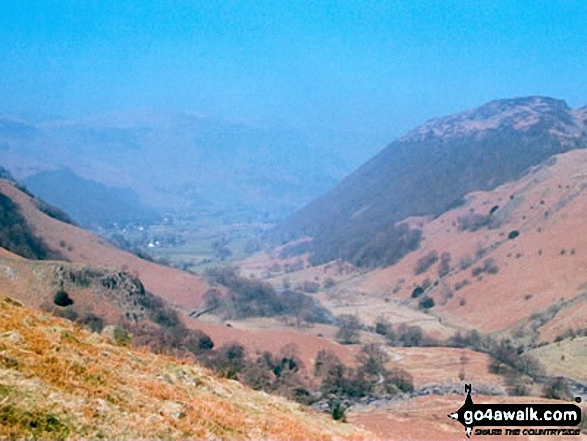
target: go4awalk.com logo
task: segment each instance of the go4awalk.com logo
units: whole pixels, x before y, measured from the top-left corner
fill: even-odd
[[[475,404],[471,397],[471,385],[464,385],[467,395],[464,405],[457,411],[448,415],[452,419],[459,421],[465,428],[467,437],[473,435],[487,435],[514,436],[518,435],[553,436],[563,436],[580,435],[580,430],[577,426],[581,423],[581,408],[575,404],[557,403],[518,404]],[[481,429],[476,427],[500,427],[493,429]],[[576,402],[581,402],[581,398],[577,398]],[[529,426],[533,428],[524,428]]]

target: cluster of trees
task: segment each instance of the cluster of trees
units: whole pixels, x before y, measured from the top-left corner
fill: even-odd
[[[477,267],[473,268],[471,272],[472,276],[476,277],[484,273],[495,274],[499,272],[499,267],[496,261],[492,258],[488,258],[483,261],[482,265]]]
[[[19,208],[11,199],[0,193],[0,247],[8,250],[18,255],[26,258],[39,260],[50,259],[61,259],[60,255],[46,246],[41,239],[35,236],[22,215]]]
[[[431,346],[435,346],[439,344],[437,341],[424,334],[421,326],[401,324],[396,327],[392,326],[389,321],[382,317],[377,318],[374,330],[376,333],[385,337],[387,342],[391,346],[412,347]]]
[[[326,234],[316,237],[314,241],[310,242],[312,255],[309,262],[314,265],[319,265],[335,259],[341,259],[351,263],[358,267],[368,268],[385,267],[396,263],[407,254],[419,248],[422,237],[422,230],[416,228],[412,229],[406,223],[377,231],[376,235],[368,225],[357,226],[357,231],[347,235],[339,240]],[[333,229],[332,236],[340,233]]]
[[[50,217],[51,217],[60,221],[68,224],[75,225],[75,224],[68,214],[62,210],[51,205],[42,200],[38,199],[36,201],[36,205],[39,210]]]
[[[320,394],[322,398],[344,398],[352,400],[369,396],[374,397],[381,397],[393,395],[402,392],[410,393],[414,390],[412,376],[406,371],[399,368],[388,368],[389,357],[382,347],[375,343],[369,343],[362,347],[356,358],[357,364],[356,368],[350,368],[344,365],[336,354],[331,351],[321,350],[317,355],[314,368],[314,375],[321,379]]]
[[[75,307],[69,306],[71,307],[61,307],[57,308],[53,307],[46,307],[45,309],[49,312],[53,313],[54,315],[76,323],[81,326],[93,332],[101,332],[105,326],[104,319],[90,312],[79,312]]]
[[[513,395],[528,395],[532,380],[541,380],[544,375],[544,369],[536,358],[526,353],[524,347],[515,344],[512,340],[506,339],[495,340],[489,336],[481,334],[475,330],[464,333],[459,332],[445,342],[445,346],[471,349],[475,351],[488,354],[491,358],[491,370],[495,373],[504,376],[510,392]],[[545,396],[548,396],[547,389],[550,382],[547,382],[544,389]],[[526,381],[527,378],[530,382]]]
[[[304,365],[299,357],[297,348],[293,345],[287,345],[283,347],[279,354],[275,355],[267,351],[250,357],[244,346],[236,342],[230,342],[215,350],[211,351],[198,358],[202,363],[221,377],[233,379],[241,382],[256,390],[260,390],[281,395],[302,403],[309,404],[315,400],[315,393],[311,389],[304,377]]]
[[[398,393],[411,393],[414,389],[411,375],[403,369],[387,367],[389,360],[387,353],[377,344],[368,344],[362,347],[356,358],[356,366],[352,368],[343,364],[338,356],[331,351],[325,350],[318,351],[313,368],[313,375],[317,382],[305,377],[307,370],[299,357],[297,348],[293,345],[286,345],[277,356],[267,351],[250,357],[241,344],[232,342],[199,357],[200,361],[220,376],[237,380],[256,390],[260,390],[281,395],[305,404],[310,404],[322,400],[328,400],[334,419],[342,419],[344,415],[343,401],[356,401],[365,397],[379,398],[392,396]]]
[[[269,283],[256,279],[241,276],[235,268],[213,268],[208,271],[208,276],[212,282],[228,288],[228,295],[221,297],[217,296],[206,300],[208,308],[211,303],[216,304],[214,308],[221,312],[226,318],[234,318],[288,316],[298,318],[307,322],[314,322],[323,323],[331,321],[330,313],[314,298],[301,292],[289,289],[278,291]]]
[[[216,257],[223,261],[227,259],[232,256],[232,252],[228,245],[230,241],[224,235],[221,239],[217,240],[212,243],[212,249],[215,253]]]

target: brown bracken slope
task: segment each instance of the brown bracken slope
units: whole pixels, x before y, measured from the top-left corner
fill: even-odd
[[[350,424],[335,423],[328,415],[319,415],[298,404],[249,389],[234,381],[216,378],[208,371],[190,362],[144,352],[134,351],[114,339],[85,331],[69,322],[33,311],[8,298],[0,298],[0,439],[93,439],[97,438],[120,439],[158,438],[175,439],[285,439],[290,440],[371,439],[375,436]]]
[[[188,309],[197,307],[200,303],[202,295],[209,288],[203,280],[192,274],[144,260],[134,255],[111,246],[93,234],[80,228],[49,217],[38,209],[35,200],[20,191],[7,181],[0,180],[0,193],[6,195],[18,205],[27,222],[37,236],[41,238],[49,248],[57,251],[71,262],[100,267],[106,267],[126,271],[140,278],[147,291],[157,295],[177,305]]]
[[[534,326],[540,340],[550,340],[570,328],[584,327],[587,322],[587,223],[587,152],[582,149],[555,156],[544,164],[533,169],[520,180],[503,185],[490,192],[475,192],[468,195],[465,204],[434,219],[414,218],[407,221],[423,228],[423,239],[420,249],[406,256],[396,265],[370,273],[358,288],[373,298],[389,296],[408,301],[416,308],[419,300],[410,300],[413,289],[428,279],[434,285],[424,293],[436,301],[431,311],[454,325],[490,331],[497,331],[515,327],[525,332]],[[435,263],[420,274],[415,274],[418,261],[433,251],[439,255],[450,252],[450,273],[439,276],[439,262]],[[465,218],[472,220],[476,216],[485,217],[487,224],[475,231],[467,231],[459,228]],[[487,266],[491,271],[475,269],[484,266],[487,259],[492,259]]]

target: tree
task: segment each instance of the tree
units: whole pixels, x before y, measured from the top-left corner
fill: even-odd
[[[214,347],[214,343],[208,335],[203,332],[199,330],[189,330],[188,335],[185,340],[184,345],[188,351],[195,355],[199,355],[205,352],[210,350]]]
[[[417,262],[416,266],[414,270],[414,274],[417,275],[421,274],[427,271],[432,265],[438,261],[438,254],[436,250],[432,250],[420,258]]]
[[[74,303],[73,301],[66,292],[62,289],[60,289],[55,295],[53,300],[55,305],[62,307],[66,307],[71,305]]]
[[[569,391],[565,380],[561,377],[556,377],[547,384],[544,388],[543,394],[545,398],[561,400],[568,400],[571,395]]]
[[[383,316],[379,316],[376,320],[375,328],[375,332],[380,335],[385,336],[389,331],[391,327],[391,325],[389,321],[384,317]]]
[[[450,271],[450,264],[452,256],[449,252],[443,252],[440,257],[440,261],[439,265],[438,270],[439,277],[443,277],[447,275]]]
[[[336,334],[336,337],[339,342],[343,344],[352,344],[358,342],[359,330],[361,327],[359,320],[356,315],[348,314],[343,314],[337,318],[339,328]]]
[[[225,344],[221,347],[206,360],[209,368],[210,368],[216,372],[222,377],[232,379],[238,379],[238,374],[244,370],[245,364],[245,349],[241,344],[234,342]]]
[[[329,407],[330,413],[332,417],[335,421],[339,421],[346,422],[345,410],[339,398],[333,400],[329,403]]]
[[[314,375],[322,379],[321,390],[323,396],[327,396],[332,394],[341,395],[347,390],[347,382],[345,376],[346,372],[346,368],[342,363],[338,356],[331,351],[327,350],[320,350],[317,355],[314,368]]]
[[[385,371],[385,365],[389,360],[388,354],[383,350],[379,344],[375,343],[370,343],[363,346],[357,356],[357,361],[365,373],[371,377],[376,377]]]

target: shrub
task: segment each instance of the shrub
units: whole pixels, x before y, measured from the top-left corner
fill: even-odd
[[[424,288],[420,287],[422,286],[417,286],[412,292],[411,297],[413,298],[417,298],[424,293]]]
[[[433,299],[434,298],[428,297],[430,296],[426,296],[420,299],[419,306],[421,309],[429,309],[433,307],[434,307],[435,303]]]
[[[125,328],[133,335],[132,344],[134,347],[145,348],[151,352],[158,354],[171,354],[177,342],[177,338],[168,330],[151,322],[142,321],[137,323],[129,322],[125,322]]]
[[[416,266],[414,270],[415,275],[421,274],[427,271],[432,265],[438,261],[438,253],[434,250],[433,250],[421,257],[417,262]]]
[[[468,279],[465,279],[461,281],[455,283],[454,287],[455,291],[457,291],[468,285],[470,283]]]
[[[468,213],[467,215],[458,217],[458,231],[468,231],[473,232],[478,230],[490,224],[490,215],[485,215],[474,213]]]
[[[459,263],[461,270],[465,270],[471,267],[474,261],[473,260],[470,256],[467,255],[462,257]]]
[[[306,293],[316,293],[318,292],[320,288],[320,284],[316,282],[310,281],[304,281],[302,285],[302,290]]]
[[[389,331],[391,327],[391,326],[388,320],[383,317],[379,317],[376,319],[375,330],[377,334],[385,336]]]
[[[482,274],[484,271],[483,267],[474,267],[471,273],[473,277],[476,277]]]
[[[200,330],[189,330],[187,336],[183,342],[183,344],[187,350],[191,353],[195,355],[199,355],[214,348],[214,344],[210,337],[206,334]]]
[[[78,312],[75,309],[71,308],[53,308],[49,311],[51,312],[56,316],[74,322],[78,320],[79,316]]]
[[[335,421],[339,421],[346,422],[345,410],[341,403],[340,399],[335,399],[329,403],[329,410],[332,417]]]
[[[334,287],[336,283],[334,279],[332,277],[328,277],[324,282],[323,287],[325,288],[323,289],[328,289]]]
[[[508,235],[508,239],[514,239],[520,235],[518,234],[520,234],[518,230],[512,230]]]
[[[272,378],[270,370],[272,367],[267,365],[265,360],[260,356],[255,362],[249,363],[246,366],[242,375],[242,381],[247,385],[253,389],[256,390],[270,391],[272,387]]]
[[[414,391],[413,379],[411,375],[406,370],[399,368],[395,368],[389,371],[389,381],[396,387],[401,391],[405,393],[410,393]]]
[[[175,310],[159,297],[145,291],[144,295],[138,296],[138,304],[143,307],[148,311],[149,316],[152,321],[166,328],[181,328],[182,326],[180,319]]]
[[[415,347],[422,346],[424,339],[422,328],[418,326],[409,326],[401,323],[397,330],[397,342],[401,345],[407,347]]]
[[[485,260],[484,259],[483,266],[484,271],[490,274],[494,274],[498,273],[499,269],[499,268],[496,261],[492,258],[489,258]]]
[[[543,392],[543,396],[546,398],[560,400],[568,400],[571,395],[566,382],[563,377],[556,377],[548,382],[544,387]]]
[[[234,342],[224,345],[205,359],[205,364],[220,376],[224,378],[234,379],[238,379],[238,375],[245,369],[245,349],[241,344]]]
[[[89,313],[84,315],[76,321],[80,324],[80,325],[87,328],[93,332],[98,332],[98,333],[102,331],[105,325],[104,320],[100,317],[92,313]]]
[[[72,305],[73,305],[74,302],[64,290],[60,289],[54,296],[53,301],[54,304],[61,307],[66,307]]]
[[[487,253],[487,248],[483,247],[484,246],[480,243],[478,243],[476,247],[475,253],[475,257],[476,259],[480,259],[484,257]]]

